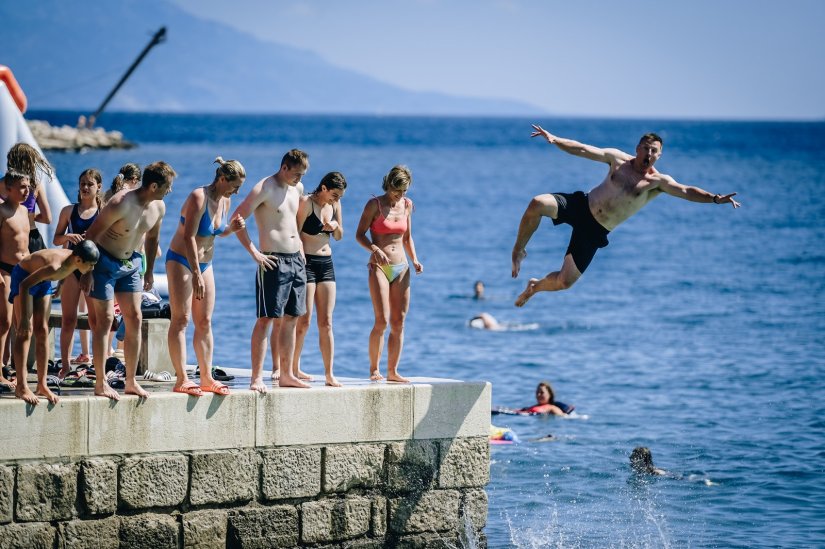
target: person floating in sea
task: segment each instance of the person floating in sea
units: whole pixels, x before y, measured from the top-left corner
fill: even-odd
[[[168,334],[168,345],[171,360],[176,373],[176,381],[173,391],[201,397],[205,391],[225,396],[230,392],[228,387],[212,377],[212,364],[214,343],[211,323],[215,302],[215,283],[212,263],[215,246],[215,236],[226,237],[246,227],[244,219],[237,214],[227,222],[231,204],[231,196],[237,194],[246,177],[245,169],[238,160],[224,161],[220,156],[213,161],[218,164],[213,181],[208,185],[197,188],[190,193],[182,206],[180,220],[166,254],[166,268],[169,291],[171,318]],[[186,360],[186,329],[188,325],[190,312],[194,322],[193,346],[200,369],[200,387],[188,378],[185,370]]]
[[[484,294],[485,288],[484,284],[481,280],[477,280],[474,285],[474,292],[473,299],[477,300],[481,300],[485,298]]]
[[[98,245],[101,256],[94,269],[81,278],[81,288],[90,296],[90,315],[93,319],[92,327],[93,359],[96,376],[94,394],[116,400],[120,399],[118,393],[104,381],[104,376],[110,330],[114,317],[114,300],[117,299],[125,325],[124,345],[126,374],[125,393],[145,398],[150,395],[136,381],[137,364],[140,353],[142,321],[141,306],[142,291],[154,287],[153,269],[157,252],[161,225],[166,209],[163,199],[172,189],[173,181],[177,174],[168,163],[161,161],[148,165],[143,173],[141,186],[135,189],[118,192],[104,206],[86,233],[86,237]],[[145,260],[146,266],[143,282],[140,274]],[[145,257],[139,250],[144,241]]]
[[[412,174],[406,166],[396,165],[384,176],[382,186],[385,193],[381,196],[370,199],[364,207],[356,233],[357,242],[371,252],[368,268],[369,288],[374,310],[375,321],[369,337],[370,379],[375,381],[384,379],[379,370],[379,363],[383,348],[385,332],[389,323],[390,333],[388,340],[387,381],[396,382],[409,382],[397,372],[403,345],[404,324],[410,301],[410,272],[407,256],[409,257],[417,274],[422,274],[424,267],[418,260],[412,234],[412,220],[413,202],[405,196],[412,182]],[[370,239],[366,234],[369,229]]]
[[[633,471],[638,474],[646,475],[663,476],[668,474],[667,472],[654,466],[650,449],[646,447],[635,447],[630,456],[630,464]]]
[[[476,329],[485,329],[487,330],[498,331],[503,329],[495,317],[488,313],[482,312],[470,319],[469,326]]]
[[[55,248],[38,251],[27,256],[16,265],[12,271],[9,301],[14,303],[15,325],[16,332],[13,351],[14,360],[18,373],[17,385],[15,391],[16,396],[35,406],[38,402],[37,396],[43,396],[51,403],[58,403],[58,397],[47,386],[48,323],[50,308],[51,282],[65,279],[74,272],[82,274],[92,271],[100,256],[97,246],[89,240],[81,240],[71,249]],[[26,378],[26,366],[32,332],[35,336],[36,348],[37,387],[34,393],[29,389]]]
[[[580,192],[537,195],[533,198],[523,215],[512,252],[512,277],[516,278],[519,274],[529,240],[538,227],[542,217],[552,218],[554,226],[565,222],[573,227],[571,238],[560,270],[549,273],[542,279],[531,278],[515,302],[515,306],[522,306],[536,293],[542,291],[556,291],[568,289],[579,279],[590,263],[598,249],[608,245],[607,235],[653,199],[663,193],[694,202],[721,204],[730,203],[735,209],[741,205],[732,198],[737,194],[713,194],[697,187],[682,185],[669,176],[657,171],[653,166],[662,154],[662,138],[653,133],[643,135],[636,148],[636,156],[611,148],[600,148],[555,136],[536,124],[530,137],[540,136],[567,153],[608,164],[609,170],[605,179],[588,193]]]
[[[325,368],[325,382],[327,386],[340,387],[341,385],[333,375],[334,351],[334,342],[332,319],[336,298],[336,286],[330,237],[339,241],[343,236],[342,208],[340,201],[346,191],[347,183],[344,175],[339,172],[330,172],[323,177],[315,190],[308,195],[301,197],[298,215],[298,223],[301,227],[301,238],[306,258],[307,290],[306,295],[307,313],[298,319],[296,331],[296,343],[293,361],[293,370],[296,375],[301,376],[300,357],[312,317],[313,307],[317,308],[317,323],[319,335],[319,344]]]
[[[280,366],[277,376],[273,374],[273,379],[278,379],[280,387],[310,388],[311,387],[293,373],[292,362],[294,357],[297,318],[306,313],[306,269],[303,248],[297,223],[297,215],[301,193],[296,188],[309,168],[307,153],[293,148],[283,156],[278,172],[259,181],[232,215],[233,220],[238,213],[244,219],[254,214],[258,232],[260,250],[253,244],[245,227],[235,233],[257,264],[256,287],[257,319],[251,338],[252,371],[250,389],[263,393],[267,391],[262,374],[268,332],[272,324],[281,319],[277,350]]]
[[[549,382],[545,381],[540,381],[537,386],[535,392],[537,404],[516,411],[519,412],[534,414],[547,414],[561,416],[569,414],[575,407],[571,405],[567,405],[556,401],[553,389]]]

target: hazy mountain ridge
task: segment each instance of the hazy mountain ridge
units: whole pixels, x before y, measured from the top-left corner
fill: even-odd
[[[197,18],[162,0],[106,2],[42,0],[25,7],[16,2],[0,3],[0,20],[5,21],[0,63],[10,66],[28,96],[31,109],[95,109],[159,27],[167,26],[167,41],[153,49],[107,109],[114,110],[220,112],[351,113],[387,114],[522,115],[539,113],[541,109],[518,101],[457,97],[431,92],[414,92],[386,84],[369,77],[331,65],[316,54],[277,43],[277,32],[273,32],[273,42],[266,42],[223,25]]]

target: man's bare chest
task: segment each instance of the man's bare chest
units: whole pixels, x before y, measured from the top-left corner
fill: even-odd
[[[27,215],[18,213],[4,220],[0,226],[0,237],[1,239],[21,237],[23,235],[28,236],[30,225],[29,220]]]
[[[117,222],[113,227],[117,232],[125,235],[130,234],[143,234],[156,224],[159,218],[160,214],[152,210],[145,210],[132,212],[128,215]]]
[[[653,183],[646,178],[646,176],[625,168],[624,164],[611,175],[609,180],[615,194],[631,200],[646,197],[647,193],[653,187]]]

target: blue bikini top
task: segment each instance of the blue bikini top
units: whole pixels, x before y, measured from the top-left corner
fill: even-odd
[[[202,237],[217,236],[224,232],[226,228],[226,222],[227,212],[224,211],[218,228],[214,228],[212,218],[209,212],[208,200],[199,223],[196,233],[197,236]],[[185,224],[185,217],[181,215],[180,220],[181,225]]]

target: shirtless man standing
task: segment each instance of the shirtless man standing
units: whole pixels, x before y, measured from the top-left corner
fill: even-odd
[[[518,277],[522,260],[526,257],[526,245],[538,227],[542,216],[552,218],[554,225],[566,223],[574,227],[561,270],[550,273],[541,279],[531,279],[514,304],[522,307],[536,292],[565,290],[571,287],[580,277],[590,263],[598,249],[608,245],[607,234],[638,211],[654,198],[663,193],[694,202],[719,204],[730,203],[735,209],[741,205],[732,198],[736,193],[723,195],[713,194],[697,187],[682,185],[669,176],[658,172],[653,166],[662,154],[662,139],[654,133],[645,134],[638,143],[635,157],[617,149],[608,148],[604,149],[555,136],[536,124],[530,137],[540,136],[566,153],[609,164],[609,171],[604,181],[587,194],[580,191],[570,194],[541,194],[532,199],[521,220],[516,241],[512,251],[512,277]]]
[[[80,281],[85,292],[91,286],[89,293],[94,320],[92,328],[94,365],[96,371],[95,394],[118,400],[120,395],[104,381],[105,366],[109,333],[114,317],[113,301],[116,296],[125,324],[125,362],[126,370],[125,393],[147,398],[150,394],[139,386],[135,378],[141,342],[141,291],[153,287],[153,267],[157,252],[161,223],[166,210],[163,199],[172,189],[173,180],[177,175],[170,165],[161,161],[149,165],[144,170],[141,187],[130,190],[123,190],[115,194],[100,211],[97,217],[86,233],[86,238],[96,243],[100,252],[100,258],[92,272]],[[140,275],[142,258],[139,249],[145,234],[145,255],[147,266],[142,284]]]
[[[13,305],[8,301],[11,285],[11,274],[14,268],[29,252],[29,230],[28,211],[23,204],[31,192],[29,175],[9,170],[3,179],[6,198],[0,206],[0,288],[2,292],[0,299],[0,355],[2,355],[12,323]],[[15,364],[19,384],[26,385],[27,368],[25,364]],[[13,384],[0,373],[0,382],[9,385]],[[39,331],[35,336],[39,338],[45,337]]]
[[[308,156],[302,151],[294,149],[285,154],[278,172],[258,182],[232,215],[233,219],[238,213],[245,219],[254,214],[259,237],[260,252],[253,244],[245,227],[236,233],[242,244],[259,266],[256,281],[257,320],[251,336],[252,369],[250,389],[263,393],[267,391],[262,373],[269,328],[278,319],[282,319],[278,345],[280,368],[279,387],[310,387],[295,375],[292,368],[297,318],[306,313],[306,275],[304,254],[296,217],[301,193],[296,188],[308,168]]]

